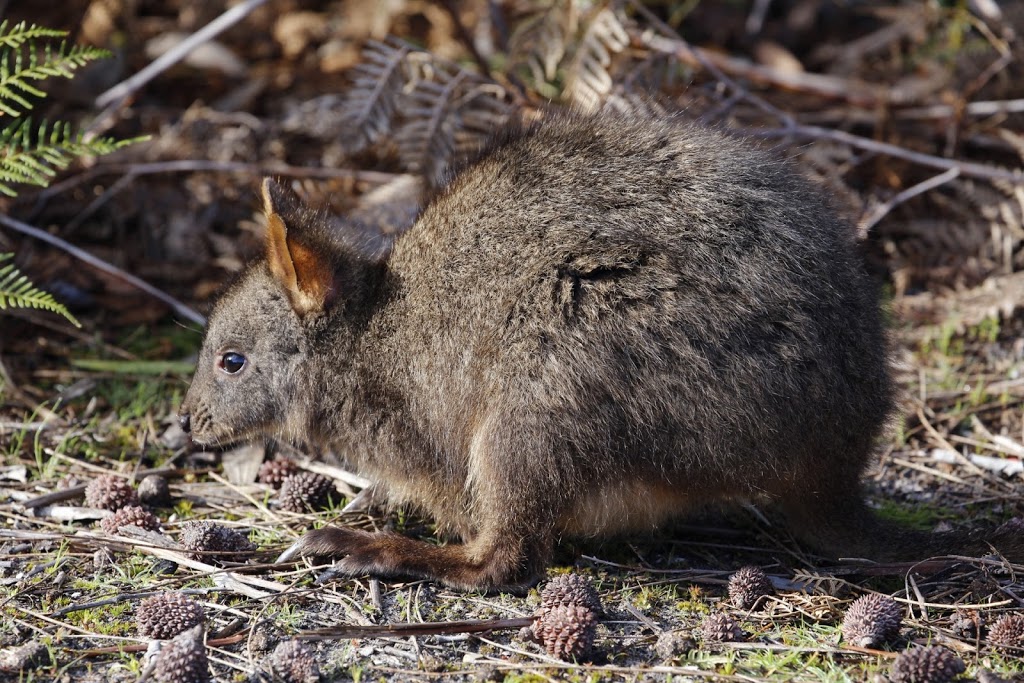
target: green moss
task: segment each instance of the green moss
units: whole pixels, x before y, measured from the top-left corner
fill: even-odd
[[[911,528],[930,532],[941,520],[957,519],[958,515],[951,511],[929,505],[913,505],[901,503],[888,499],[882,499],[876,513],[881,517]]]

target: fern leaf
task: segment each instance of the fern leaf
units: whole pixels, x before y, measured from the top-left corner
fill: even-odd
[[[66,31],[45,28],[34,24],[30,25],[23,21],[15,25],[8,31],[8,20],[3,20],[0,24],[0,47],[15,49],[28,42],[41,38],[60,38],[67,35]]]
[[[77,327],[81,327],[80,323],[68,310],[64,305],[58,302],[48,293],[37,288],[12,263],[2,264],[13,257],[12,253],[0,254],[0,309],[5,309],[9,307],[32,308],[47,310],[61,315]]]
[[[4,35],[6,22],[0,25],[0,48],[4,48],[0,56],[0,112],[12,116],[17,116],[32,109],[34,103],[25,96],[42,97],[45,93],[31,83],[53,77],[71,78],[75,70],[96,59],[109,56],[109,51],[87,46],[68,46],[62,41],[56,48],[51,44],[44,44],[41,54],[35,38],[63,36],[63,32],[24,26],[24,23],[17,25],[14,32]]]
[[[353,84],[349,91],[342,116],[351,135],[348,146],[353,153],[374,143],[390,131],[403,89],[410,79],[406,57],[411,50],[410,46],[394,38],[389,38],[387,43],[369,41],[363,52],[361,63],[353,68]]]
[[[13,184],[30,184],[45,187],[58,170],[62,170],[77,158],[89,155],[96,156],[106,154],[139,140],[115,140],[111,138],[97,138],[85,141],[83,132],[72,133],[70,123],[57,123],[50,129],[44,121],[35,132],[30,118],[11,123],[0,131],[0,195],[17,196]]]
[[[351,140],[347,151],[355,152],[388,136],[393,140],[404,169],[422,174],[434,185],[438,184],[455,155],[479,146],[480,138],[490,134],[509,118],[511,110],[509,92],[503,86],[390,36],[384,43],[371,42],[363,52],[363,62],[352,69],[353,85],[342,108],[344,122]]]
[[[402,163],[410,170],[422,173],[432,184],[439,184],[455,150],[454,138],[455,130],[461,127],[455,103],[459,87],[469,74],[457,68],[454,73],[436,71],[439,82],[421,78],[406,99],[402,112],[407,121],[396,131],[395,140]]]
[[[511,116],[514,108],[509,99],[509,93],[502,85],[490,82],[479,82],[472,85],[456,104],[464,130],[457,131],[455,136],[456,154],[465,157],[475,154],[479,149],[482,143],[507,123]]]
[[[567,73],[564,98],[584,112],[591,113],[598,110],[604,97],[612,90],[613,81],[608,71],[612,54],[622,51],[629,44],[629,36],[619,19],[612,10],[605,8],[598,12],[587,28]]]

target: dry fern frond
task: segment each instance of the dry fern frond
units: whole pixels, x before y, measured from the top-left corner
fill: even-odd
[[[555,79],[558,67],[566,53],[568,38],[576,32],[577,13],[576,2],[550,2],[547,7],[531,12],[519,21],[509,40],[509,54],[512,70],[528,69],[532,77],[533,84],[538,87]]]
[[[430,183],[437,185],[442,181],[445,171],[458,154],[466,154],[507,121],[512,111],[507,91],[503,86],[426,52],[412,52],[406,57],[415,80],[412,88],[407,87],[402,103],[402,122],[395,128],[394,137],[400,159],[407,170],[421,173]]]
[[[406,120],[395,132],[395,140],[402,163],[410,171],[421,173],[433,184],[438,184],[449,161],[454,155],[455,145],[454,138],[456,128],[461,127],[459,112],[455,105],[460,87],[467,81],[469,75],[462,70],[430,69],[436,79],[420,78],[410,93],[404,98],[403,115]]]
[[[669,114],[667,109],[656,99],[644,93],[630,90],[625,90],[617,87],[605,97],[602,107],[603,111],[612,112],[623,115],[634,115],[642,118],[659,119],[667,118]]]
[[[478,82],[469,85],[464,95],[460,97],[456,105],[459,112],[462,128],[455,133],[456,156],[467,156],[476,152],[484,140],[507,123],[513,111],[513,106],[509,100],[509,93],[505,88],[497,84],[488,82]]]
[[[355,84],[342,107],[345,127],[351,131],[349,151],[356,151],[386,138],[393,140],[404,169],[424,175],[431,184],[438,185],[455,156],[468,153],[508,120],[512,110],[508,91],[499,84],[391,37],[384,43],[370,42],[364,52],[365,63],[355,67]]]
[[[390,132],[395,114],[402,98],[403,89],[410,80],[406,58],[413,48],[393,37],[389,37],[386,42],[369,41],[363,51],[360,63],[352,69],[353,85],[349,90],[342,110],[342,119],[351,136],[347,141],[351,152],[356,152],[372,144]]]
[[[613,10],[606,8],[599,11],[589,24],[580,41],[566,75],[566,84],[563,94],[563,99],[576,106],[579,110],[590,113],[598,111],[606,95],[612,91],[613,80],[608,70],[611,62],[612,55],[621,51],[629,44],[629,35]]]

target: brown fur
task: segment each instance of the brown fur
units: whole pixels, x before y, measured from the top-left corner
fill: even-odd
[[[400,536],[332,528],[307,533],[293,551],[337,556],[344,571],[424,576],[465,588],[522,585],[542,572],[559,537],[645,530],[708,501],[752,500],[778,504],[796,533],[825,554],[891,559],[988,550],[983,540],[911,532],[879,522],[864,506],[859,482],[892,409],[892,389],[877,290],[865,273],[852,230],[790,165],[750,144],[685,122],[559,115],[529,129],[510,131],[450,182],[390,250],[366,250],[271,182],[264,187],[268,218],[280,217],[287,234],[271,237],[268,260],[255,263],[216,306],[182,415],[196,442],[208,444],[267,434],[328,448],[375,482],[392,503],[414,505],[463,541],[439,547]],[[1024,557],[1020,534],[1005,532],[991,538],[1016,559]],[[217,368],[228,351],[246,355],[246,368],[232,376]],[[291,281],[286,258],[300,275]]]

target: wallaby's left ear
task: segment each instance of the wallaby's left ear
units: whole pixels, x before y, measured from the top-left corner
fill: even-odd
[[[331,259],[328,254],[319,252],[314,245],[303,239],[301,229],[306,226],[293,224],[303,222],[305,212],[301,202],[293,193],[270,178],[265,178],[261,188],[267,222],[266,257],[272,274],[286,292],[293,308],[300,317],[322,312],[334,295],[335,275]]]

